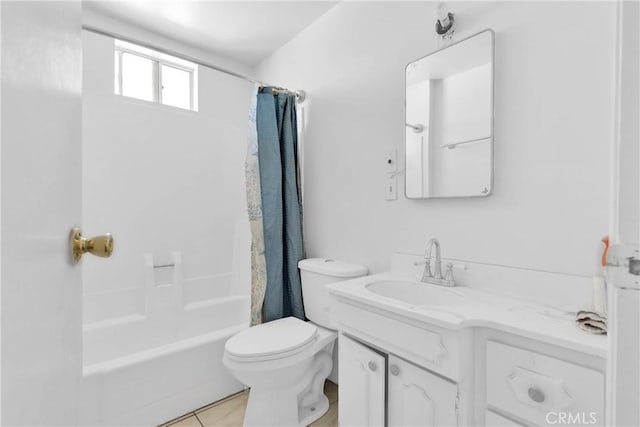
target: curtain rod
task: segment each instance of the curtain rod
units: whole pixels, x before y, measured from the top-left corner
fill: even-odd
[[[82,29],[90,32],[120,40],[131,43],[169,55],[177,57],[207,68],[235,77],[248,81],[261,86],[273,86],[275,89],[287,91],[295,94],[297,103],[303,102],[305,98],[305,92],[302,90],[295,91],[273,85],[267,85],[258,80],[210,63],[205,62],[196,58],[173,51],[169,49],[161,48],[142,41],[123,36],[119,34],[112,32],[88,25],[83,24]]]

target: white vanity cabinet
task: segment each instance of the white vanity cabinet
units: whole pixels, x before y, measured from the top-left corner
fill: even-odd
[[[385,422],[390,427],[428,426],[440,427],[457,425],[457,414],[458,392],[456,384],[395,356],[382,354],[355,340],[341,334],[339,346],[339,384],[340,388],[339,411],[339,425],[344,426],[384,426]],[[387,405],[385,410],[385,396]]]
[[[405,276],[389,272],[329,285],[331,318],[339,331],[339,385],[340,391],[339,420],[342,427],[361,426],[538,426],[562,424],[603,426],[605,418],[605,388],[606,338],[586,333],[574,325],[574,316],[559,309],[467,287],[450,289],[415,281],[408,281]],[[399,260],[397,269],[401,270],[404,263],[421,261],[420,256]],[[487,271],[487,284],[499,272]]]
[[[457,414],[456,405],[458,404],[457,385],[403,360],[389,354],[388,359],[388,427],[416,426],[431,427],[457,426]]]
[[[376,427],[385,425],[385,394],[386,360],[385,356],[354,340],[340,334],[339,339],[339,376],[340,398],[338,402],[339,408],[339,426],[369,426]]]

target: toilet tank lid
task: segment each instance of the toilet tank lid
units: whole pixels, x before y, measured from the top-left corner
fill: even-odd
[[[368,268],[364,266],[343,261],[324,258],[312,258],[299,261],[298,266],[301,270],[312,272],[329,276],[345,278],[365,276],[368,272]]]

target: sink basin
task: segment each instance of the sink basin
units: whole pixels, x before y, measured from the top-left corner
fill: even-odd
[[[416,282],[400,281],[388,281],[376,281],[366,285],[366,288],[369,292],[415,306],[438,306],[459,304],[464,301],[464,296],[451,289],[438,287],[434,285]]]

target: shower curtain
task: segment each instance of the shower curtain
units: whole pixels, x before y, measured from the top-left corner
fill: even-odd
[[[264,254],[264,240],[260,186],[260,180],[258,158],[258,141],[256,123],[257,86],[251,98],[248,120],[248,147],[245,168],[247,200],[248,215],[252,238],[251,249],[251,326],[262,323],[262,309],[266,287],[266,262]]]
[[[296,104],[294,95],[268,87],[257,89],[249,114],[249,146],[246,167],[248,208],[252,234],[252,296],[251,317],[252,325],[289,316],[293,316],[305,320],[299,271],[297,265],[299,260],[303,259],[302,212],[299,178]]]

